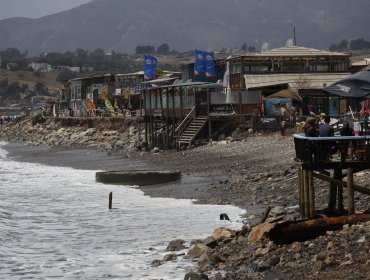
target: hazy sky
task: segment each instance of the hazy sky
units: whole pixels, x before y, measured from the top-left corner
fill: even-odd
[[[0,20],[11,17],[23,17],[36,18],[56,13],[62,11],[67,10],[88,2],[93,0],[0,0]]]

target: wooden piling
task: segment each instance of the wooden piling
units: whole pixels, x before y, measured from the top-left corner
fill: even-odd
[[[309,196],[309,177],[308,170],[303,169],[303,178],[304,202],[304,218],[308,218],[310,213]]]
[[[315,193],[314,184],[313,171],[311,170],[308,171],[309,181],[309,218],[313,218],[316,215],[315,210]]]
[[[329,212],[334,212],[336,205],[337,187],[337,186],[334,182],[330,182],[329,197],[328,208]],[[336,169],[334,170],[333,179],[338,179],[338,170]]]
[[[302,171],[302,166],[303,165],[299,164],[297,166],[297,180],[298,192],[299,204],[300,214],[303,219],[304,216],[304,195],[303,188]]]
[[[347,191],[348,209],[348,213],[350,214],[354,214],[354,194],[353,179],[353,175],[354,171],[353,168],[348,168],[347,171]]]
[[[113,195],[111,191],[109,194],[109,209],[112,209],[112,197]]]

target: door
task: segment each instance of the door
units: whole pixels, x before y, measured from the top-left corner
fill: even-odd
[[[196,115],[199,116],[207,116],[208,114],[208,108],[207,95],[207,91],[198,91],[200,92],[195,92],[196,110]]]

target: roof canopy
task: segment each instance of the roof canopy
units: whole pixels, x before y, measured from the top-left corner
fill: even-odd
[[[363,98],[370,95],[370,68],[368,67],[358,72],[331,85],[323,89],[325,92],[339,96],[343,97],[358,98]]]
[[[302,101],[302,98],[295,92],[291,90],[285,89],[266,97],[269,99],[274,98],[290,98],[294,99],[298,101]]]

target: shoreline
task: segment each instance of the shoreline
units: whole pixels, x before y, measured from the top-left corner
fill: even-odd
[[[0,137],[9,142],[23,142],[31,147],[13,143],[8,147],[9,157],[16,156],[17,160],[75,167],[97,170],[158,170],[181,171],[183,175],[183,180],[167,184],[139,187],[147,196],[193,199],[195,203],[232,205],[248,211],[245,218],[245,227],[223,241],[208,238],[197,244],[207,248],[197,260],[199,272],[225,271],[232,276],[228,278],[220,275],[214,280],[237,279],[259,279],[270,276],[279,279],[325,279],[329,277],[343,280],[354,274],[360,280],[370,276],[368,250],[370,242],[370,221],[345,228],[311,240],[283,245],[276,245],[264,238],[256,243],[249,242],[247,236],[252,226],[258,224],[267,206],[271,207],[270,220],[281,217],[283,221],[288,220],[292,221],[300,218],[298,207],[298,194],[296,186],[296,170],[294,160],[294,144],[290,136],[284,137],[276,133],[261,135],[255,134],[238,141],[219,141],[192,149],[183,151],[137,152],[129,148],[131,136],[127,133],[120,133],[118,138],[126,143],[123,148],[118,149],[111,144],[117,135],[114,131],[94,130],[94,141],[90,141],[85,128],[65,128],[49,123],[35,127],[18,126],[0,133]],[[316,209],[324,209],[327,203],[328,191],[327,185],[317,181],[316,187]],[[370,198],[355,194],[356,209],[363,211],[369,209]],[[354,179],[360,184],[368,185],[370,172],[363,172]],[[211,248],[204,245],[216,241],[216,246]],[[65,137],[57,140],[63,145],[55,145],[57,137]],[[40,147],[41,144],[49,147]]]

